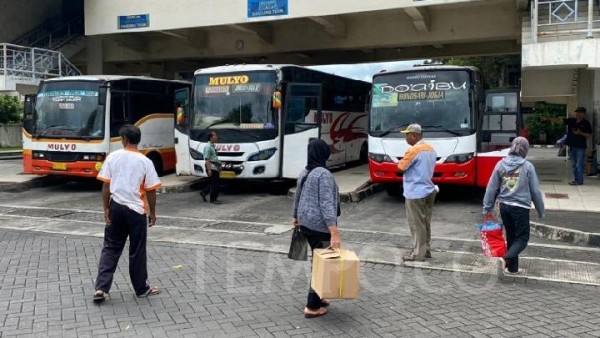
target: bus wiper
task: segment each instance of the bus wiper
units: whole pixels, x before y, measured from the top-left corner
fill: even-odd
[[[247,130],[241,129],[232,129],[230,130],[235,130],[250,136],[257,140],[261,137]]]
[[[217,125],[230,122],[229,119],[226,118],[226,119],[219,120],[215,122],[212,123],[205,128],[206,129],[208,129],[216,125]]]
[[[68,127],[67,125],[61,124],[55,124],[47,127],[40,133],[37,136],[36,135],[37,139],[39,139],[45,135],[46,133],[52,129],[60,127]]]
[[[427,126],[422,126],[423,129],[427,129],[432,128],[438,129],[452,134],[457,136],[461,136],[462,134],[454,130],[449,129],[445,127],[438,125],[425,125]]]
[[[381,133],[380,133],[379,137],[383,137],[400,128],[405,127],[409,125],[409,123],[403,123],[405,124],[395,125],[386,130]]]

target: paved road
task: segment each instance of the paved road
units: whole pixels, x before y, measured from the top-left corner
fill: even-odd
[[[109,300],[100,306],[93,304],[90,299],[102,239],[79,236],[56,235],[0,230],[0,335],[4,337],[19,336],[114,337],[128,336],[247,337],[327,336],[376,337],[415,336],[424,337],[600,337],[600,293],[598,288],[561,284],[528,282],[524,283],[500,282],[493,278],[369,264],[361,266],[362,288],[359,300],[333,302],[327,316],[309,321],[301,316],[309,270],[308,263],[288,261],[283,255],[186,245],[149,243],[150,281],[163,287],[163,293],[150,299],[135,299],[127,275],[127,256],[122,259]]]

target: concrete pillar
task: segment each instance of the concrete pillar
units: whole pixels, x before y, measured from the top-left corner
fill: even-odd
[[[103,46],[103,40],[97,37],[89,36],[85,38],[87,44],[86,48],[87,74],[90,75],[100,75],[104,74]]]
[[[593,88],[593,106],[590,110],[592,116],[588,117],[591,123],[594,131],[593,136],[593,144],[597,145],[600,144],[600,69],[592,71],[594,75]],[[600,148],[600,146],[596,146],[596,148]]]

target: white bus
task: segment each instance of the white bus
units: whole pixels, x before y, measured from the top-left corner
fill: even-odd
[[[511,102],[517,105],[518,97],[508,92],[497,91],[488,93],[490,107],[494,106],[494,111],[503,112],[493,116],[493,109],[486,110],[486,99],[482,77],[475,67],[441,66],[433,67],[418,67],[407,70],[391,72],[382,72],[374,75],[370,108],[369,151],[369,168],[372,182],[385,184],[389,195],[398,195],[403,176],[397,172],[397,163],[409,147],[400,131],[412,123],[419,123],[423,128],[425,140],[436,149],[438,156],[433,178],[434,182],[440,184],[458,185],[485,188],[497,162],[507,155],[507,150],[513,138],[517,136],[517,122],[520,114],[509,107]],[[506,125],[505,130],[500,130],[498,123]],[[499,143],[494,138],[501,138],[507,142]]]
[[[176,159],[173,141],[174,118],[176,108],[175,95],[176,91],[190,92],[191,83],[132,76],[103,76],[80,76],[56,78],[44,81],[40,84],[37,95],[26,96],[24,127],[23,132],[23,164],[25,173],[44,175],[62,175],[84,177],[96,177],[107,154],[122,147],[121,140],[118,134],[119,128],[125,124],[133,124],[141,129],[142,135],[139,150],[151,159],[159,173],[174,170]]]
[[[193,83],[193,106],[190,113],[176,127],[177,174],[182,175],[206,176],[202,152],[211,130],[217,131],[219,142],[216,146],[219,158],[224,165],[221,178],[256,179],[296,179],[306,164],[308,143],[311,138],[321,138],[329,144],[332,153],[327,166],[338,166],[353,161],[366,161],[368,156],[367,143],[368,118],[365,110],[370,84],[294,65],[233,65],[201,69],[195,72]]]

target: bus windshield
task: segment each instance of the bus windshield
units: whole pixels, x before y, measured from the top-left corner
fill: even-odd
[[[446,70],[438,71],[425,70],[376,75],[373,80],[371,108],[370,113],[370,135],[377,137],[403,137],[398,132],[411,123],[419,123],[429,138],[468,135],[473,133],[476,127],[474,123],[474,110],[471,103],[470,87],[470,77],[467,71]]]
[[[277,127],[276,112],[272,109],[271,98],[275,85],[276,75],[275,71],[253,72],[218,74],[196,76],[194,85],[195,91],[195,101],[194,108],[195,112],[191,128],[200,129],[215,126],[215,128],[262,129],[272,129]]]
[[[104,138],[104,107],[98,105],[100,82],[82,81],[56,81],[42,84],[37,95],[35,107],[35,119],[33,127],[33,136],[39,138],[43,137],[56,138],[100,139]]]

